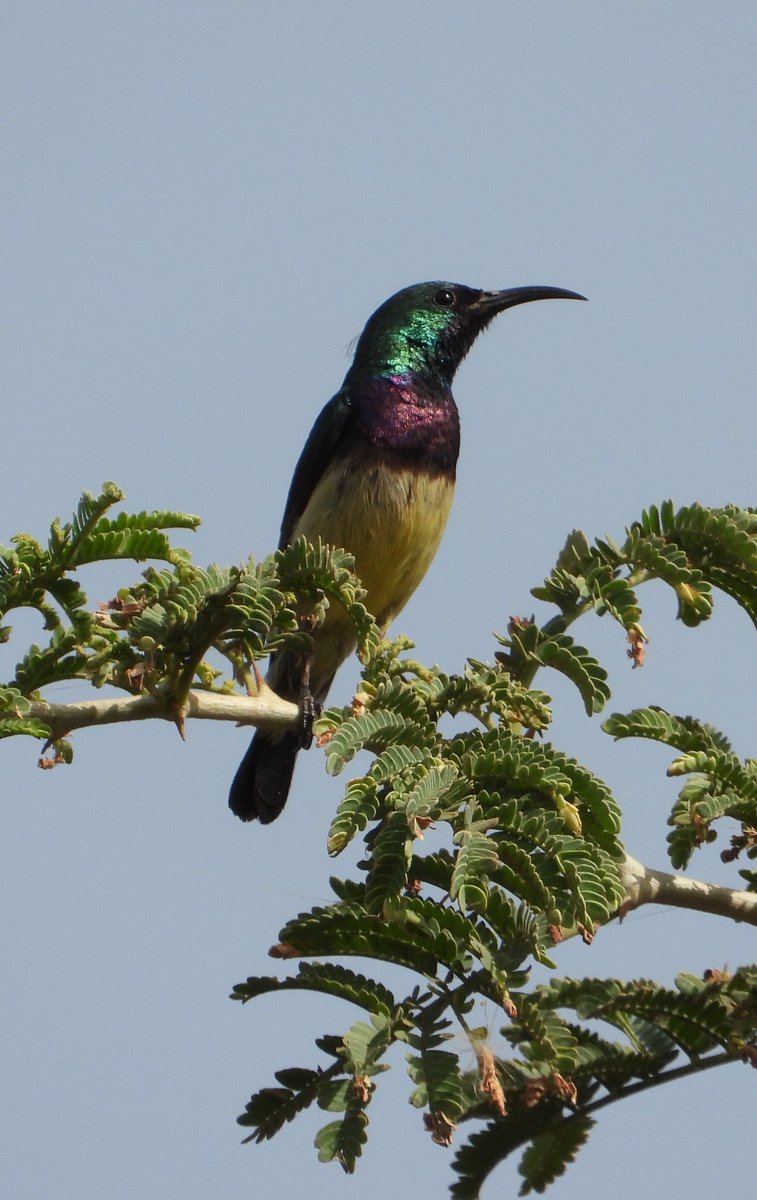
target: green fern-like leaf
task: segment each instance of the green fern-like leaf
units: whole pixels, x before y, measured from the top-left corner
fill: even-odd
[[[371,777],[359,777],[350,781],[343,799],[331,824],[327,843],[328,853],[333,856],[338,855],[367,824],[377,816],[379,801],[376,782]]]
[[[0,716],[0,738],[16,736],[30,736],[45,741],[50,738],[51,729],[38,719],[28,718],[17,718]]]
[[[561,926],[564,919],[557,894],[545,881],[541,872],[528,852],[505,835],[494,834],[500,863],[494,875],[494,881],[528,905],[532,910],[544,913],[551,925]]]
[[[268,562],[256,566],[251,560],[243,572],[230,572],[230,580],[234,586],[228,597],[228,626],[217,634],[218,646],[227,654],[237,653],[254,660],[280,645],[282,631],[295,629],[297,625],[295,614],[286,604],[286,598]]]
[[[553,1127],[537,1135],[525,1151],[519,1166],[519,1172],[525,1179],[518,1195],[524,1196],[534,1192],[542,1194],[553,1181],[563,1174],[587,1140],[595,1122],[584,1114],[575,1114],[555,1123]]]
[[[78,635],[72,630],[64,630],[60,626],[54,630],[50,643],[47,647],[41,648],[35,644],[30,647],[27,653],[18,664],[13,685],[25,694],[30,695],[53,683],[78,678],[86,673],[87,663],[87,656],[80,652]]]
[[[706,752],[694,750],[676,760],[668,769],[669,776],[695,772],[685,783],[674,806],[668,823],[672,828],[668,838],[668,851],[673,865],[679,868],[686,866],[696,848],[716,836],[710,827],[716,819],[727,816],[737,819],[746,829],[751,829],[757,819],[757,773],[752,762],[742,764],[734,754],[712,749]]]
[[[554,1100],[546,1099],[534,1109],[512,1108],[506,1118],[494,1121],[472,1135],[456,1154],[453,1164],[457,1177],[449,1191],[454,1200],[480,1200],[483,1187],[492,1172],[512,1153],[544,1132],[548,1133],[566,1118],[561,1105]]]
[[[569,1023],[555,1012],[547,1010],[538,1000],[528,996],[522,996],[519,1002],[517,1019],[505,1033],[516,1044],[527,1042],[528,1057],[546,1069],[568,1074],[573,1070],[578,1060],[578,1043]]]
[[[677,992],[647,980],[637,980],[627,983],[617,980],[584,979],[554,981],[550,987],[538,989],[540,1006],[547,1003],[554,1008],[573,1007],[583,1019],[599,1018],[614,1025],[633,1040],[638,1050],[652,1057],[669,1053],[672,1046],[677,1046],[694,1059],[717,1046],[728,1048],[733,1033],[732,1010],[727,999],[727,988],[722,992],[701,986],[696,992],[680,984]],[[750,1018],[755,1021],[757,1011]]]
[[[757,594],[754,588],[754,581],[757,574],[757,539],[755,535],[755,512],[729,506],[719,509],[711,509],[695,504],[680,509],[674,515],[668,510],[665,515],[664,531],[668,539],[681,546],[692,565],[701,571],[705,579],[730,595],[743,607],[753,622],[757,625]]]
[[[285,990],[307,990],[332,995],[351,1002],[371,1012],[388,1015],[394,1011],[396,1002],[391,992],[382,983],[354,972],[338,964],[314,964],[302,962],[299,966],[298,975],[281,980],[271,976],[260,976],[252,977],[234,987],[231,998],[245,1003],[260,995]]]
[[[94,525],[94,533],[98,534],[111,531],[161,530],[166,529],[173,530],[182,528],[192,530],[197,529],[201,523],[200,517],[179,511],[159,510],[149,512],[143,511],[136,514],[124,512],[119,513],[117,517],[113,519],[103,517]]]
[[[617,575],[614,568],[603,562],[593,567],[586,573],[585,588],[590,597],[594,608],[599,616],[609,614],[628,632],[638,627],[641,617],[641,609],[635,591],[626,579]]]
[[[206,570],[190,566],[170,577],[170,587],[161,593],[160,597],[146,607],[130,622],[130,631],[135,640],[147,637],[161,643],[187,632],[206,610],[208,605],[229,595],[232,586],[227,573],[216,567],[211,567]]]
[[[694,627],[711,616],[713,609],[712,587],[700,571],[691,565],[687,556],[680,547],[648,532],[642,536],[638,525],[630,529],[625,549],[627,561],[638,569],[643,570],[649,578],[659,578],[674,589],[678,602],[678,616],[688,627]]]
[[[368,1072],[376,1065],[393,1043],[395,1035],[393,1022],[388,1013],[373,1012],[369,1022],[356,1021],[345,1034],[342,1041],[345,1062],[356,1075]]]
[[[437,763],[415,772],[415,781],[401,803],[408,819],[439,815],[441,811],[456,808],[462,798],[469,789],[467,782],[459,780],[459,772],[454,764],[441,765]]]
[[[454,1053],[436,1049],[424,1048],[417,1054],[409,1054],[407,1058],[409,1074],[416,1086],[410,1098],[410,1103],[417,1107],[428,1107],[432,1114],[441,1114],[452,1124],[456,1123],[463,1108],[461,1076],[458,1057]]]
[[[87,491],[83,492],[75,513],[70,524],[62,527],[56,522],[51,530],[50,550],[52,555],[63,558],[70,564],[77,562],[79,549],[97,522],[110,507],[124,499],[123,493],[113,482],[105,482],[100,493],[97,497]]]
[[[456,741],[450,749],[456,758],[460,751],[460,764],[464,773],[481,780],[539,793],[550,801],[570,795],[571,789],[570,781],[548,752],[532,741],[514,736],[503,730],[498,730],[495,735],[477,735]]]
[[[519,904],[499,888],[491,888],[488,895],[486,909],[481,918],[490,926],[507,949],[511,971],[531,956],[537,961],[554,970],[555,965],[546,950],[553,945],[548,933],[546,920],[525,904]]]
[[[31,702],[18,688],[0,685],[0,714],[15,717],[22,717],[30,712]]]
[[[447,849],[435,853],[424,855],[414,854],[409,869],[410,877],[440,889],[444,893],[448,893],[451,886],[452,872],[454,868],[454,858]]]
[[[392,711],[370,711],[346,721],[337,731],[328,746],[327,769],[331,774],[338,774],[349,761],[362,749],[382,750],[391,744],[417,745],[432,742],[430,731]]]
[[[454,841],[458,848],[450,889],[450,899],[457,899],[462,911],[471,910],[486,910],[489,894],[488,880],[500,865],[496,842],[479,829],[467,826],[455,835]]]
[[[352,1174],[367,1138],[366,1128],[368,1123],[367,1115],[362,1107],[355,1105],[347,1109],[341,1120],[330,1123],[317,1132],[315,1140],[319,1161],[324,1162],[337,1161],[347,1174]]]
[[[713,727],[689,716],[681,717],[672,715],[660,707],[653,706],[634,710],[626,714],[613,713],[602,725],[603,730],[617,740],[628,737],[640,737],[652,739],[676,748],[683,752],[697,751],[730,751],[730,744],[725,736]]]
[[[364,913],[361,907],[346,904],[329,908],[317,908],[296,918],[281,930],[280,938],[287,957],[296,954],[317,957],[349,955],[384,960],[406,966],[430,978],[434,978],[440,965],[452,969],[464,969],[471,964],[466,954],[442,929],[432,927],[412,912],[404,916],[394,915],[392,921],[381,921]]]
[[[712,780],[717,781],[722,787],[732,789],[739,792],[745,800],[757,801],[757,773],[750,767],[745,765],[732,753],[726,753],[713,749],[703,750],[691,750],[683,754],[670,765],[667,774],[674,777],[694,773],[706,775]]]
[[[130,559],[136,561],[144,561],[150,559],[168,561],[172,559],[173,551],[167,535],[160,530],[144,529],[108,529],[101,531],[95,531],[86,536],[77,547],[75,555],[75,563],[79,566],[94,562],[115,559]]]
[[[409,771],[417,775],[416,768],[431,761],[431,750],[426,746],[420,746],[392,743],[379,753],[370,766],[370,776],[377,784],[391,781]]]
[[[365,591],[354,576],[354,557],[346,551],[323,544],[319,538],[314,545],[308,545],[304,538],[298,538],[287,547],[277,552],[274,559],[283,588],[302,596],[315,596],[320,592],[330,600],[343,605],[355,627],[358,650],[363,659],[370,659],[377,649],[380,641],[378,628],[362,602],[365,596]]]
[[[510,787],[539,792],[554,803],[563,798],[579,805],[584,833],[592,837],[615,857],[623,855],[618,839],[621,817],[619,807],[606,784],[574,760],[547,744],[538,744],[534,740],[516,737],[502,729],[486,734],[477,733],[457,739],[450,745],[450,752],[461,765],[464,774],[505,783]]]
[[[594,847],[583,839],[565,837],[555,854],[555,861],[564,873],[574,902],[576,920],[581,926],[592,930],[596,924],[604,924],[615,914],[624,897],[623,889],[618,876],[616,865],[599,847]]]
[[[396,905],[407,885],[409,864],[412,852],[412,840],[405,815],[397,812],[390,814],[379,828],[373,841],[371,862],[366,887],[365,905],[368,912],[376,915],[389,913]]]
[[[275,1073],[282,1086],[265,1088],[253,1095],[245,1108],[245,1112],[237,1118],[237,1123],[244,1127],[252,1127],[254,1132],[244,1139],[243,1144],[254,1142],[259,1143],[272,1137],[287,1123],[292,1121],[298,1113],[310,1106],[317,1098],[322,1076],[322,1071],[292,1068]]]
[[[557,670],[571,680],[578,689],[588,715],[592,715],[602,710],[610,696],[610,690],[607,681],[607,672],[590,652],[578,644],[566,633],[556,633],[547,637],[541,636],[532,654],[533,658],[541,664]]]
[[[421,680],[420,687],[425,685],[430,714],[437,718],[443,714],[473,713],[487,725],[494,715],[506,723],[518,723],[528,730],[541,731],[549,727],[552,717],[549,698],[545,693],[526,686],[503,667],[501,656],[495,655],[497,662],[493,665],[469,658],[463,675],[447,676],[440,672],[427,681]],[[510,645],[508,639],[497,638],[501,644]]]

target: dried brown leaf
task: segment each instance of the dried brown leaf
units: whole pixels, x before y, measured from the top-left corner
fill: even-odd
[[[491,1105],[500,1116],[505,1117],[507,1110],[505,1095],[496,1070],[494,1054],[487,1046],[481,1046],[476,1050],[481,1078],[481,1090],[488,1098]]]
[[[440,1110],[424,1113],[424,1126],[431,1134],[433,1142],[438,1145],[447,1146],[451,1145],[456,1125]]]

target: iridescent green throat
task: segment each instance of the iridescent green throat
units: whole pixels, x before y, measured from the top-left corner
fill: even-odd
[[[459,345],[463,324],[459,313],[434,302],[434,297],[441,285],[436,282],[407,288],[389,299],[370,318],[357,344],[351,375],[423,377],[449,385],[462,355],[468,347]]]

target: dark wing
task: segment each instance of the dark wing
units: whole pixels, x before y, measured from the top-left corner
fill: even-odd
[[[305,509],[314,490],[330,463],[346,429],[351,412],[350,401],[346,391],[342,389],[327,403],[319,415],[309,435],[296,466],[288,495],[280,532],[279,549],[285,548],[291,540],[294,528]]]

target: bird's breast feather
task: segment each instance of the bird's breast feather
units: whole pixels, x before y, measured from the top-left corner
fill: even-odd
[[[367,591],[366,606],[385,628],[407,602],[425,574],[438,548],[452,503],[454,482],[444,474],[393,463],[387,456],[373,451],[365,450],[333,461],[323,473],[294,529],[294,536],[304,535],[310,541],[320,536],[323,541],[346,549],[355,556],[356,571]]]

